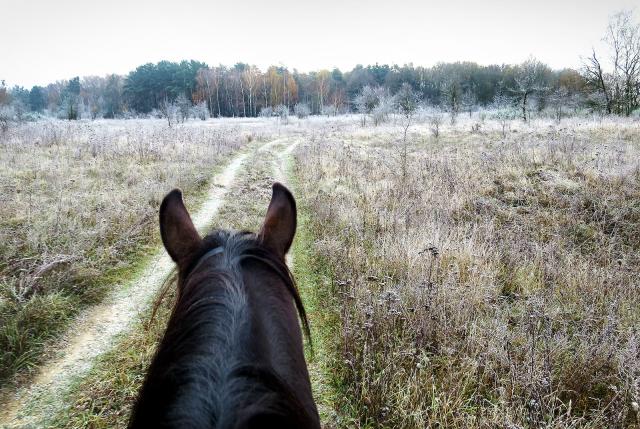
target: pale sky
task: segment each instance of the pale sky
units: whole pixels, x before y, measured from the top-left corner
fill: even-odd
[[[610,15],[624,8],[635,9],[636,20],[640,14],[640,0],[440,0],[255,0],[233,1],[207,0],[0,0],[0,79],[27,87],[73,77],[114,73],[125,74],[141,64],[163,60],[197,59],[211,65],[246,62],[264,69],[273,63],[304,71],[338,67],[345,72],[357,64],[392,63],[430,66],[438,62],[473,61],[483,64],[519,63],[532,55],[554,68],[579,67],[581,56],[589,55],[592,46],[598,47]]]

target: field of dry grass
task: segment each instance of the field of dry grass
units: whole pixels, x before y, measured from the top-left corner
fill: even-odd
[[[52,121],[26,124],[0,134],[0,319],[0,382],[18,373],[27,373],[40,359],[44,345],[62,331],[68,320],[84,307],[97,302],[124,276],[131,271],[149,244],[157,244],[156,217],[161,198],[168,189],[179,185],[189,195],[198,195],[223,160],[246,143],[249,132],[233,126],[210,127],[203,124],[170,129],[161,121],[113,121],[79,122]]]
[[[400,127],[350,128],[329,132],[298,150],[296,170],[310,217],[317,255],[332,272],[331,306],[339,316],[339,334],[331,357],[340,412],[352,418],[348,427],[509,427],[639,427],[640,382],[640,124],[590,120],[573,120],[560,124],[540,122],[528,126],[516,122],[504,138],[499,124],[486,123],[479,132],[471,132],[471,122],[449,127],[436,139],[422,123],[410,128],[405,151]]]
[[[400,117],[380,126],[361,127],[359,117],[294,119],[285,125],[273,120],[210,121],[169,130],[160,121],[32,124],[2,139],[0,182],[4,191],[0,207],[1,349],[8,374],[22,368],[17,350],[32,350],[60,329],[48,332],[49,321],[68,318],[105,295],[104,286],[136,262],[145,244],[157,242],[156,208],[163,193],[176,185],[196,196],[220,161],[252,139],[277,142],[265,151],[251,155],[215,219],[223,227],[256,229],[268,200],[276,154],[295,141],[289,176],[301,213],[293,270],[310,313],[315,351],[308,359],[325,427],[583,428],[640,427],[640,123],[627,120],[590,118],[503,124],[478,116],[442,126],[436,138],[427,118],[415,118],[404,141]],[[168,313],[169,299],[151,324],[148,315],[97,361],[89,376],[78,384],[55,420],[57,427],[123,427]]]

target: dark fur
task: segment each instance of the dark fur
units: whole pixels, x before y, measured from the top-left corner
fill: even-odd
[[[218,231],[204,239],[202,248],[186,265],[178,280],[178,299],[131,416],[129,427],[196,428],[248,428],[253,427],[320,428],[318,414],[311,395],[310,383],[302,349],[302,336],[297,319],[298,314],[308,337],[308,326],[303,306],[292,277],[283,259],[263,244],[254,234]],[[224,248],[223,253],[198,261],[206,252],[219,246]]]

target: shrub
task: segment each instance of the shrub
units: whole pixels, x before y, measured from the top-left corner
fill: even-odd
[[[294,113],[299,119],[303,119],[308,117],[310,114],[310,110],[309,106],[305,103],[298,103],[294,105]]]

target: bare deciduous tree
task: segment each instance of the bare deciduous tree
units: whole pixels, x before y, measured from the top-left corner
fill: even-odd
[[[623,11],[614,15],[611,19],[604,39],[611,49],[613,69],[614,97],[617,113],[628,115],[639,106],[640,62],[640,24],[634,22],[632,11]]]
[[[510,89],[516,98],[521,111],[522,118],[524,122],[528,122],[528,107],[532,96],[539,93],[542,93],[548,89],[544,84],[545,79],[545,74],[549,72],[549,68],[535,58],[530,58],[518,67],[515,78],[515,86]]]
[[[502,135],[505,139],[508,130],[510,129],[511,121],[515,119],[516,113],[515,104],[513,98],[503,94],[499,94],[495,96],[493,105],[494,111],[493,116],[501,126]]]
[[[328,88],[330,77],[330,72],[327,70],[322,70],[317,73],[316,78],[316,87],[318,100],[318,104],[321,108],[324,106],[326,95]]]
[[[583,73],[589,85],[594,88],[597,92],[601,94],[605,101],[605,107],[608,114],[612,114],[612,104],[610,91],[610,87],[607,80],[599,59],[597,57],[595,50],[592,51],[592,56],[584,60]]]
[[[178,111],[178,107],[172,102],[165,98],[159,105],[159,111],[162,117],[166,119],[168,124],[169,128],[171,128],[176,118]]]
[[[477,98],[474,91],[472,87],[468,87],[463,91],[461,99],[461,103],[464,108],[468,113],[470,119],[472,117],[472,113],[477,104]]]
[[[640,106],[640,24],[634,22],[632,11],[621,11],[612,16],[603,39],[609,50],[609,61],[612,68],[611,72],[606,72],[594,49],[591,56],[583,61],[583,74],[589,84],[604,100],[606,112],[620,114],[629,115]]]
[[[432,134],[436,139],[439,137],[440,133],[440,126],[442,125],[443,117],[442,119],[442,114],[439,112],[437,112],[432,114],[428,117],[428,121],[430,126],[430,130]]]
[[[288,124],[289,113],[289,109],[286,105],[282,104],[281,104],[277,106],[276,106],[273,111],[275,116],[277,116],[282,124]]]
[[[179,122],[184,123],[189,117],[190,112],[192,105],[191,101],[182,93],[176,98],[175,104],[177,108],[177,112],[178,114],[177,118]]]
[[[403,118],[403,137],[400,149],[400,156],[402,175],[402,179],[403,185],[406,181],[407,177],[408,151],[408,147],[407,134],[418,105],[418,96],[413,90],[410,84],[405,82],[393,98],[393,102],[396,110]]]
[[[366,126],[366,116],[372,113],[376,107],[380,104],[382,93],[383,92],[381,88],[374,88],[366,84],[362,89],[359,95],[355,98],[354,103],[358,112],[362,114],[362,126]]]
[[[256,116],[256,110],[255,95],[257,91],[260,72],[255,66],[247,66],[242,73],[242,79],[248,95],[249,111],[251,116]]]
[[[571,99],[566,88],[562,87],[559,87],[552,92],[548,100],[550,105],[553,110],[556,121],[560,122],[563,116],[563,107],[571,108]]]
[[[443,99],[443,106],[445,110],[449,112],[451,125],[455,124],[457,116],[460,110],[462,95],[460,84],[456,78],[450,78],[444,82],[441,90]]]
[[[393,99],[396,110],[404,118],[403,125],[404,130],[403,137],[403,141],[406,141],[407,132],[417,108],[419,98],[409,83],[403,83],[400,89],[396,94]]]

